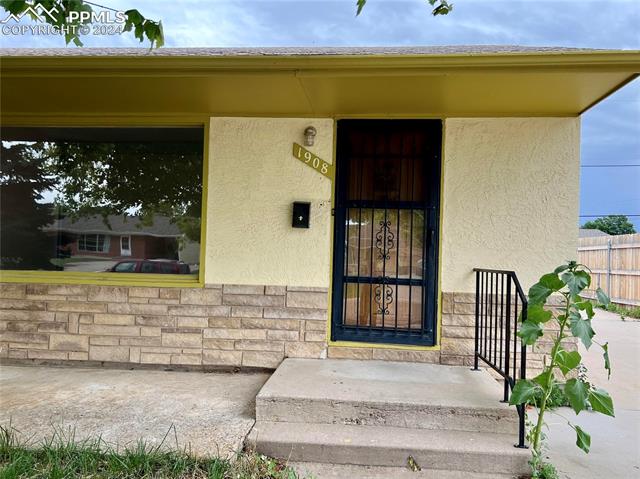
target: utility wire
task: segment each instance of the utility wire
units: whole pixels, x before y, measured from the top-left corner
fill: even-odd
[[[611,216],[619,216],[636,217],[640,217],[640,214],[605,214],[601,215],[579,215],[579,217],[591,217],[595,218]]]
[[[595,164],[591,165],[581,165],[581,168],[599,168],[618,167],[640,167],[640,164],[615,164],[611,165],[603,164]]]
[[[107,10],[109,10],[114,12],[118,12],[119,11],[113,8],[88,1],[85,1],[84,3],[89,5],[101,8]]]

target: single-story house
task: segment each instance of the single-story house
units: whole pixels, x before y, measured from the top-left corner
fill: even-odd
[[[57,218],[43,229],[53,238],[62,237],[57,243],[57,251],[59,256],[76,260],[80,258],[110,260],[109,265],[124,259],[154,259],[177,260],[188,262],[197,261],[193,254],[193,248],[188,241],[181,241],[184,237],[177,224],[167,217],[158,215],[148,222],[137,216],[119,215],[109,215],[105,217],[96,215],[75,218],[68,216]]]
[[[579,228],[579,238],[587,238],[596,237],[611,236],[607,233],[597,229]]]
[[[23,177],[9,175],[1,185],[14,184],[22,196],[2,204],[3,214],[34,211],[32,225],[16,221],[10,234],[22,237],[21,248],[38,241],[36,213],[43,201],[64,201],[68,208],[106,205],[123,209],[145,207],[197,217],[189,226],[200,238],[199,275],[142,275],[13,269],[3,264],[0,353],[3,360],[167,365],[197,368],[225,366],[275,368],[286,358],[339,358],[420,362],[469,367],[479,355],[488,362],[497,351],[482,350],[483,319],[498,311],[497,301],[482,309],[487,301],[507,295],[504,308],[522,308],[525,292],[539,276],[576,255],[580,156],[580,115],[637,77],[640,72],[640,52],[581,49],[576,48],[482,47],[166,49],[2,49],[1,108],[3,155],[35,166],[32,174],[41,191],[20,189]],[[542,351],[529,351],[528,368],[540,368]]]

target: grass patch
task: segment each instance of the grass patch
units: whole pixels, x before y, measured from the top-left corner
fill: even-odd
[[[640,307],[627,307],[612,303],[611,303],[606,307],[601,308],[620,315],[622,319],[629,318],[640,319]]]
[[[197,457],[184,450],[166,450],[162,444],[152,446],[142,441],[133,446],[119,450],[109,446],[100,438],[77,441],[72,432],[66,434],[59,430],[54,431],[52,438],[35,445],[20,442],[14,428],[0,426],[0,479],[68,479],[72,478],[95,479],[277,479],[302,479],[295,471],[280,461],[250,452],[244,452],[231,459]]]

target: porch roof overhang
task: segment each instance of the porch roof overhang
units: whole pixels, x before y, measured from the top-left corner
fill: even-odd
[[[620,51],[540,48],[468,47],[436,47],[432,48],[306,49],[163,49],[150,52],[146,49],[107,49],[1,50],[1,109],[4,124],[33,123],[36,118],[96,117],[103,121],[122,116],[189,118],[212,116],[440,117],[567,116],[579,115],[638,76],[640,72],[640,51]]]

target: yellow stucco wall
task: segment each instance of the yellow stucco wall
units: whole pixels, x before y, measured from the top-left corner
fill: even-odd
[[[445,120],[442,213],[441,290],[445,292],[474,291],[474,279],[471,270],[474,266],[516,270],[526,289],[541,274],[566,259],[575,257],[579,189],[579,120],[575,118],[479,118]],[[291,156],[292,141],[301,142],[305,126],[314,125],[318,131],[315,146],[308,148],[325,160],[333,162],[333,123],[332,119],[212,118],[210,127],[206,283],[288,285],[328,287],[330,283],[331,249],[331,182]],[[291,203],[296,200],[312,202],[311,229],[291,228]]]
[[[579,197],[579,118],[487,118],[481,119],[450,119],[445,122],[443,198],[442,260],[442,291],[474,291],[473,266],[515,270],[526,290],[543,273],[553,269],[558,263],[576,256]]]
[[[331,181],[294,158],[292,154],[292,142],[303,144],[303,130],[311,124],[317,129],[315,145],[307,148],[325,161],[332,162],[333,148],[333,119],[248,118],[212,118],[210,123],[209,170],[205,283],[287,285],[318,287],[329,287],[331,259],[330,250],[331,200],[332,187]],[[294,201],[311,201],[310,229],[296,229],[291,227],[291,208]]]

